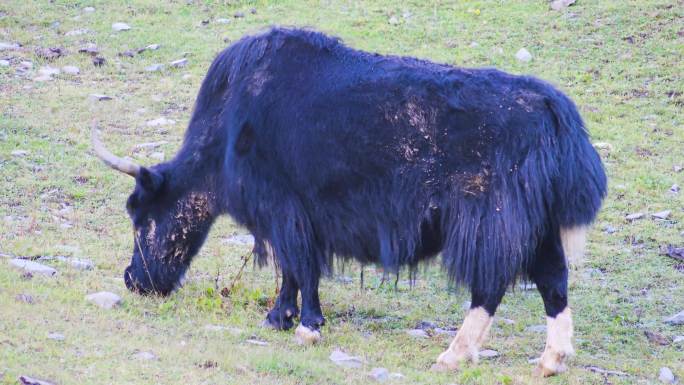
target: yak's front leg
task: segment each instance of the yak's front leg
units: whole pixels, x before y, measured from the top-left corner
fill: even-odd
[[[295,338],[297,343],[307,345],[313,344],[321,340],[321,336],[320,327],[325,323],[320,304],[318,290],[320,275],[319,269],[315,266],[309,265],[298,274],[300,288],[302,296],[302,312],[300,324],[295,331]]]
[[[460,363],[469,360],[476,363],[478,360],[479,349],[486,338],[492,323],[493,316],[505,292],[505,284],[500,284],[491,293],[483,293],[473,289],[472,296],[471,306],[462,325],[454,339],[447,350],[438,357],[435,369],[439,370],[450,369],[456,369]]]
[[[293,319],[299,315],[299,310],[297,305],[297,301],[299,289],[297,282],[293,274],[289,271],[283,270],[281,290],[273,308],[268,314],[264,324],[279,330],[288,330],[294,326]]]
[[[584,246],[584,234],[561,241],[560,233],[554,232],[549,234],[543,242],[534,262],[530,267],[529,275],[536,284],[543,299],[547,318],[547,335],[545,349],[537,366],[536,373],[545,377],[566,371],[565,359],[575,353],[572,345],[573,327],[571,312],[568,306],[567,293],[568,271],[565,254],[581,253]]]

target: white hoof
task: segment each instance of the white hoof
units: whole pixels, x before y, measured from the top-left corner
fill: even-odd
[[[295,340],[297,344],[304,345],[312,345],[320,341],[322,337],[320,331],[311,329],[299,323],[295,331]]]

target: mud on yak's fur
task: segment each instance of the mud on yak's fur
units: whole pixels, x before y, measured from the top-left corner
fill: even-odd
[[[93,131],[94,151],[111,166],[136,177],[136,186],[126,205],[135,228],[133,259],[125,272],[125,283],[133,292],[166,295],[175,289],[217,216],[227,213],[255,236],[255,253],[260,264],[272,255],[284,274],[280,294],[265,322],[279,329],[290,329],[296,316],[301,318],[295,334],[303,343],[317,342],[324,320],[318,296],[319,276],[330,272],[334,257],[352,258],[364,263],[376,263],[393,272],[439,255],[451,281],[467,286],[472,292],[472,307],[451,346],[438,357],[436,367],[454,369],[464,360],[475,360],[506,288],[522,277],[537,283],[547,313],[548,337],[537,371],[544,376],[564,371],[564,359],[573,353],[571,312],[567,305],[567,257],[581,255],[587,226],[594,220],[606,191],[606,178],[600,158],[591,145],[583,122],[573,102],[554,87],[533,77],[512,75],[492,69],[463,69],[407,57],[385,56],[351,49],[336,39],[311,30],[274,28],[262,34],[246,36],[218,55],[204,80],[180,151],[172,160],[147,168],[109,154]],[[297,303],[301,292],[301,316]]]

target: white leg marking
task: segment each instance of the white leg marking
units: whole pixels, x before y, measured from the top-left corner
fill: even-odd
[[[487,335],[492,323],[492,318],[483,307],[478,307],[470,310],[456,336],[447,350],[438,357],[435,369],[456,369],[459,363],[469,359],[476,363],[479,359],[478,355],[479,349]]]
[[[587,226],[579,226],[571,228],[561,228],[560,233],[562,245],[566,259],[570,264],[577,265],[581,264],[584,252],[586,241],[586,236],[588,228]]]
[[[297,344],[304,345],[312,345],[320,341],[322,337],[319,330],[313,330],[305,326],[300,323],[297,327],[295,331],[295,340]]]
[[[574,355],[574,350],[572,345],[573,327],[570,307],[566,307],[562,312],[558,314],[555,318],[547,317],[547,336],[545,349],[541,357],[536,370],[539,375],[546,377],[563,372],[567,369],[564,362],[567,357]]]

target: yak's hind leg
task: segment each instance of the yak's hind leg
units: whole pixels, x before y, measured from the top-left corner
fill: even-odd
[[[492,323],[493,316],[505,292],[506,283],[502,282],[494,286],[490,292],[484,293],[474,290],[472,292],[472,296],[471,307],[462,325],[454,339],[447,350],[438,357],[435,369],[441,370],[446,369],[456,369],[460,362],[470,360],[476,363],[478,360],[479,350],[487,336]]]
[[[545,348],[535,372],[545,377],[566,371],[565,359],[575,353],[572,345],[573,327],[570,309],[567,305],[568,270],[565,255],[578,252],[572,250],[582,250],[584,245],[584,234],[578,234],[578,228],[571,229],[573,236],[569,237],[564,234],[567,230],[555,231],[549,231],[529,269],[529,276],[535,282],[543,300],[547,317],[547,336]]]
[[[321,309],[318,291],[320,272],[315,266],[310,265],[297,275],[302,296],[302,314],[300,323],[295,331],[295,339],[297,343],[305,345],[310,345],[320,341],[321,337],[320,328],[325,322]]]

